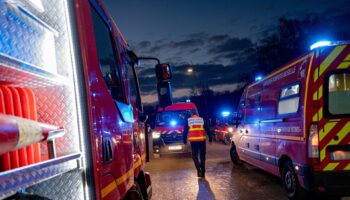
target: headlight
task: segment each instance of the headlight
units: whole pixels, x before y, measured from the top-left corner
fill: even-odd
[[[152,133],[152,137],[153,139],[157,139],[160,138],[160,132],[154,131]]]
[[[233,128],[231,127],[229,127],[228,130],[229,133],[232,133],[233,132]]]
[[[144,138],[144,133],[142,131],[140,134],[140,139],[143,140]]]

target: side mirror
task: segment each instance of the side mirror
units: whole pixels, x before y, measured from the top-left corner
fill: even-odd
[[[170,80],[172,76],[172,72],[171,68],[169,64],[164,63],[162,64],[158,64],[155,66],[155,70],[157,79],[159,82],[163,81]]]

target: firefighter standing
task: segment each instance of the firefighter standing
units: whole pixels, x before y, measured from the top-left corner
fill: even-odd
[[[209,128],[205,126],[203,118],[200,117],[195,114],[194,113],[191,117],[187,116],[187,123],[185,123],[184,132],[184,143],[186,144],[188,139],[189,143],[190,141],[192,152],[192,158],[194,162],[197,172],[198,177],[205,177],[205,170],[206,148],[206,132],[209,137],[209,141],[211,144],[212,140],[212,139]],[[200,161],[198,158],[198,153],[200,156]]]

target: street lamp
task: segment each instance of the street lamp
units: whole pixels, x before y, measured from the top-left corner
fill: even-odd
[[[197,79],[198,81],[199,79],[201,84],[203,82],[201,81],[199,75],[199,70],[194,71],[194,65],[190,65],[189,67],[188,65],[187,71],[186,69],[188,75],[194,75],[197,82]],[[206,121],[209,117],[207,116],[209,116],[208,113],[208,109],[207,94],[202,94],[204,101]],[[198,69],[200,68],[195,68]]]

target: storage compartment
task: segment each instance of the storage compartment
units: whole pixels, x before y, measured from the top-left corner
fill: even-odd
[[[0,113],[33,120],[50,125],[64,128],[65,133],[62,137],[55,140],[56,159],[49,159],[48,147],[47,142],[43,142],[27,146],[1,155],[0,178],[0,199],[16,191],[20,188],[24,188],[64,172],[78,167],[78,162],[70,162],[71,159],[79,159],[81,150],[80,133],[78,123],[78,106],[80,102],[76,99],[77,94],[75,88],[75,78],[76,62],[73,48],[78,48],[78,44],[73,47],[70,19],[73,15],[73,2],[60,0],[30,1],[13,0],[9,1],[0,1]],[[23,171],[27,174],[25,179],[18,178]],[[32,173],[31,170],[43,170],[39,173]],[[67,164],[60,165],[63,161]]]

